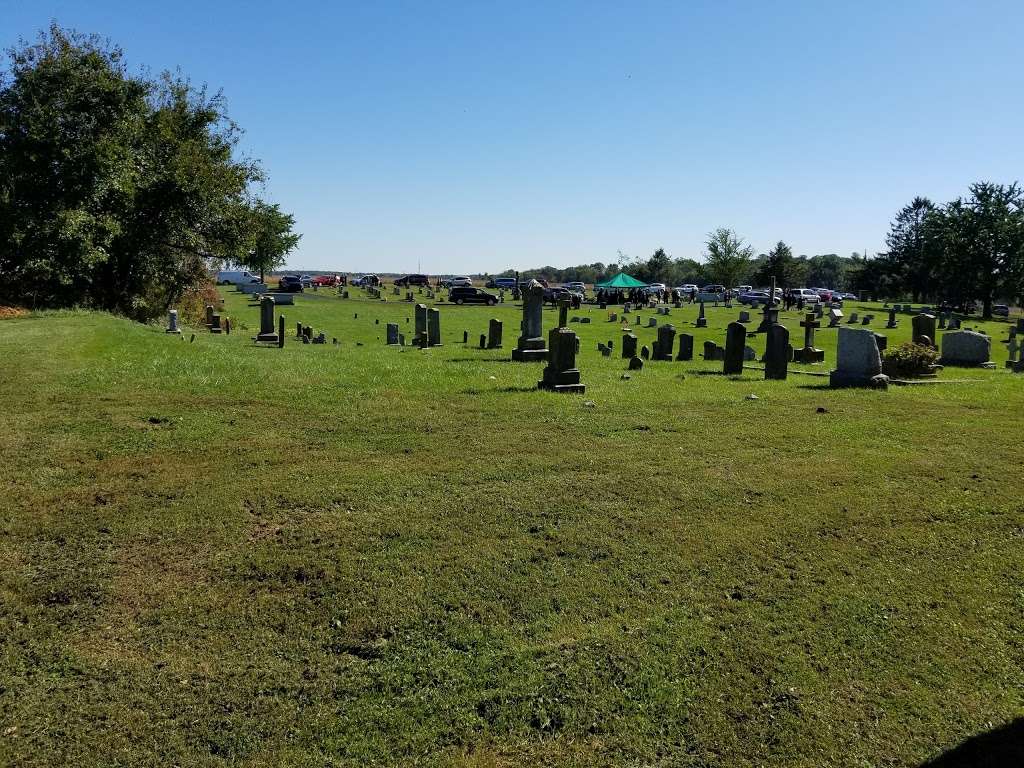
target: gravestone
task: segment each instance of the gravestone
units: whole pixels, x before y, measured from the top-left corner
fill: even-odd
[[[1020,317],[1022,318],[1017,318],[1015,327],[1017,332],[1024,334],[1024,317]]]
[[[278,347],[283,348],[285,344],[285,319],[284,315],[280,315],[278,322]]]
[[[961,330],[961,318],[954,316],[949,321],[947,328],[950,330]]]
[[[479,349],[485,349],[487,344],[487,334],[481,333],[479,337]]]
[[[1010,338],[1008,346],[1008,359],[1005,364],[1005,368],[1014,368],[1017,361],[1017,356],[1021,348],[1015,338]]]
[[[748,345],[744,347],[743,357],[744,361],[755,361],[757,358],[756,351],[750,346]]]
[[[839,326],[840,322],[844,315],[840,309],[836,308],[832,308],[829,312],[829,328],[834,328]]]
[[[913,333],[912,337],[914,344],[922,344],[924,337],[927,337],[927,346],[935,346],[934,341],[936,337],[936,316],[926,313],[921,313],[912,318]]]
[[[695,323],[696,327],[701,328],[707,328],[707,320],[705,314],[705,306],[703,300],[700,303],[698,316]]]
[[[657,320],[654,318],[649,318],[647,326],[648,328],[652,328],[657,327]]]
[[[762,310],[762,317],[760,325],[758,326],[757,333],[767,332],[770,327],[778,322],[779,314],[779,309],[773,306],[771,301],[766,301]]]
[[[850,316],[847,319],[847,324],[856,324],[858,321],[858,312],[851,312]]]
[[[643,345],[640,351],[640,355],[642,359],[647,360],[650,358],[650,350],[647,345]]]
[[[608,347],[604,345],[602,345],[602,351],[601,349],[602,356],[606,357],[610,357],[612,350]]]
[[[671,361],[673,348],[675,343],[676,328],[671,324],[667,324],[660,327],[657,334],[657,352],[654,359],[657,360]]]
[[[692,360],[693,356],[694,338],[691,334],[680,333],[679,336],[678,352],[676,358],[677,361],[687,361]]]
[[[630,358],[628,368],[632,371],[638,370],[642,370],[644,362],[641,358],[635,356]]]
[[[895,306],[889,309],[889,313],[888,320],[886,326],[887,329],[893,329],[898,327],[898,321],[896,317],[897,308]]]
[[[165,333],[172,334],[180,334],[181,332],[178,326],[178,312],[175,308],[168,311],[168,326],[165,331]]]
[[[210,326],[210,332],[214,334],[222,334],[221,319],[221,315],[215,312],[212,316],[212,320]]]
[[[823,362],[824,358],[824,351],[814,347],[814,342],[815,330],[820,327],[820,323],[814,313],[809,312],[800,324],[804,329],[805,335],[803,348],[795,350],[793,360],[795,362],[805,364],[811,364]]]
[[[746,329],[741,323],[731,322],[727,327],[725,351],[723,362],[723,372],[727,375],[741,374],[743,369]]]
[[[518,339],[516,348],[512,350],[511,356],[513,361],[528,362],[542,361],[547,357],[548,352],[543,335],[543,286],[535,280],[531,280],[523,291],[523,308],[521,324],[521,333]]]
[[[386,345],[399,345],[399,325],[396,323],[388,323],[386,327]]]
[[[830,386],[834,388],[843,387],[869,387],[886,388],[889,378],[881,373],[881,359],[874,333],[869,329],[855,329],[843,327],[838,330],[837,351],[837,368],[830,372]]]
[[[616,322],[618,321],[618,317],[617,313],[610,313],[609,318],[609,322]]]
[[[992,368],[995,364],[990,361],[991,341],[987,335],[968,330],[947,331],[942,338],[941,357],[938,362],[943,366]]]
[[[706,361],[719,361],[724,360],[724,356],[725,350],[712,341],[705,341],[703,345],[703,359]]]
[[[870,325],[874,318],[874,314],[866,314],[862,319],[861,325],[865,326]]]
[[[764,357],[765,373],[765,379],[778,380],[786,380],[788,373],[788,365],[790,356],[789,335],[788,329],[778,323],[768,329],[766,336],[766,345]]]
[[[440,311],[432,306],[427,312],[428,320],[427,332],[428,346],[441,346],[440,333]]]
[[[565,327],[551,329],[548,339],[548,363],[543,372],[543,377],[538,383],[538,388],[558,392],[581,393],[585,392],[585,385],[580,383],[580,374],[575,362],[578,344],[578,339],[575,332]]]
[[[750,313],[745,310],[739,312],[738,322],[743,323],[750,323]]]
[[[631,333],[625,333],[622,338],[622,347],[621,356],[626,359],[635,357],[637,353],[637,345],[638,341],[636,336]]]
[[[489,322],[487,343],[488,349],[498,349],[502,347],[503,327],[502,321],[492,318]]]
[[[267,296],[263,296],[260,301],[260,331],[256,338],[257,342],[265,342],[274,343],[278,342],[274,321],[275,301],[273,297]]]
[[[887,337],[881,334],[875,333],[876,344],[880,353],[884,353],[887,348]]]
[[[415,318],[414,337],[417,341],[428,338],[428,324],[429,322],[426,304],[416,303],[414,313]]]
[[[824,312],[824,306],[823,302],[819,301],[814,306],[814,313],[817,319],[822,319]]]
[[[205,325],[208,327],[212,326],[213,322],[214,312],[214,307],[211,305],[206,305],[205,310]]]

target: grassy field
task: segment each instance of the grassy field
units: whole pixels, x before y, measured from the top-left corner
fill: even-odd
[[[258,311],[233,292],[224,294],[235,333],[179,338],[100,313],[50,313],[0,321],[0,420],[0,765],[341,765],[914,766],[1024,715],[1024,461],[1024,378],[1004,371],[1006,323],[987,323],[999,371],[943,371],[968,383],[863,391],[826,389],[827,379],[793,374],[786,382],[764,382],[759,371],[725,379],[719,362],[653,362],[624,380],[620,328],[595,308],[581,325],[583,397],[536,392],[542,365],[508,362],[521,315],[517,306],[442,308],[443,346],[425,351],[384,346],[385,322],[394,321],[411,337],[412,305],[337,297],[326,290],[283,308],[290,336],[300,320],[342,343],[254,348]],[[692,329],[695,308],[670,315],[677,328],[720,342],[736,310],[711,309],[707,331]],[[490,316],[504,319],[504,350],[475,349]],[[832,367],[836,332],[822,329],[816,338]],[[909,315],[889,334],[890,346],[910,338]],[[797,346],[803,341],[796,312],[783,316]],[[595,344],[612,339],[614,357],[601,358]],[[648,345],[657,331],[635,329]]]

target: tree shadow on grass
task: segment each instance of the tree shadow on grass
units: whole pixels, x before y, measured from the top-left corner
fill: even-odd
[[[1024,718],[1019,718],[1000,727],[972,737],[938,757],[919,766],[919,768],[1010,768],[1024,765]]]
[[[475,396],[489,392],[508,393],[528,393],[538,391],[537,387],[509,386],[494,390],[483,388],[470,388],[459,391],[459,394]]]
[[[820,384],[801,384],[797,385],[797,389],[814,390],[826,390],[831,388],[831,385],[828,383],[822,383]]]

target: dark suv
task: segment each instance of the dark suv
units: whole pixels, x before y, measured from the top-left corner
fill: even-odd
[[[449,294],[449,301],[456,304],[473,303],[480,303],[492,306],[498,303],[498,297],[481,289],[473,287],[459,287],[457,286],[450,289]]]
[[[279,285],[279,290],[283,292],[303,292],[303,285],[300,277],[296,275],[285,275],[280,278]]]
[[[394,281],[394,285],[403,287],[418,286],[429,286],[429,280],[426,275],[418,274],[411,274],[399,278]]]

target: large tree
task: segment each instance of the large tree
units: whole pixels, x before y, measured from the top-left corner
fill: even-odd
[[[736,286],[749,272],[754,251],[752,247],[744,244],[743,240],[730,229],[720,228],[708,235],[706,246],[707,252],[705,256],[708,274],[728,289]]]
[[[0,83],[0,274],[0,300],[44,306],[88,305],[145,320],[159,314],[205,276],[210,259],[241,260],[253,249],[255,236],[249,187],[263,177],[257,163],[234,157],[240,129],[225,114],[223,98],[168,74],[156,79],[127,73],[121,50],[93,36],[84,36],[53,25],[34,42],[9,51],[9,69]]]

